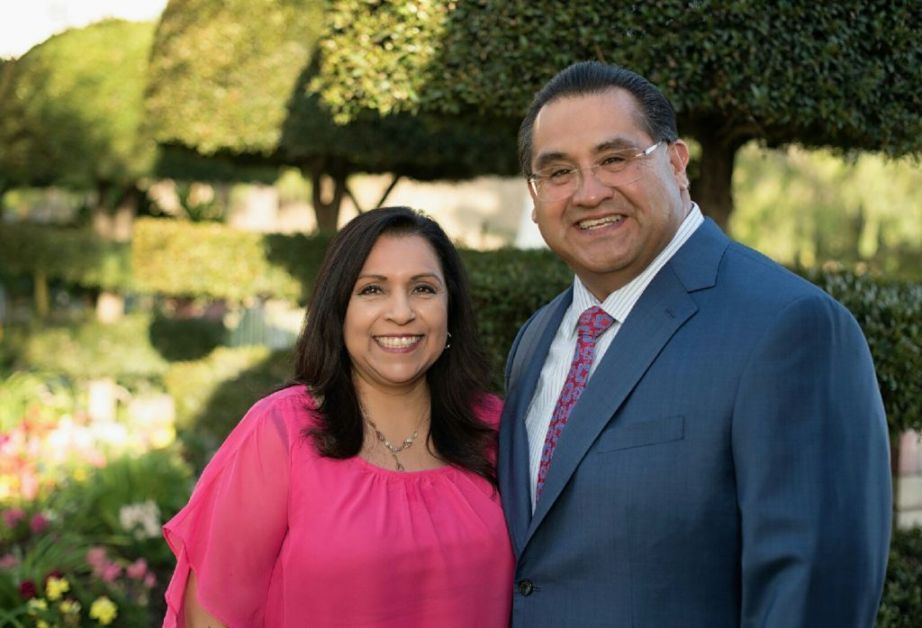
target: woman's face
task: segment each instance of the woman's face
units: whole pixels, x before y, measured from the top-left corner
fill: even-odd
[[[447,342],[448,298],[447,288],[439,260],[432,246],[421,236],[411,234],[399,235],[384,234],[375,242],[354,286],[347,308],[344,324],[344,341],[351,359],[355,376],[367,384],[381,388],[411,387],[423,381],[426,372],[442,353]]]

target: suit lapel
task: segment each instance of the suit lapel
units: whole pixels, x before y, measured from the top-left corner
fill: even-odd
[[[531,518],[531,508],[528,437],[525,425],[526,416],[546,357],[561,320],[572,299],[572,290],[567,290],[546,306],[548,310],[546,316],[538,317],[530,324],[538,326],[522,339],[514,357],[524,365],[520,375],[509,382],[502,418],[499,437],[498,475],[502,500],[512,538],[517,554],[523,546]]]
[[[730,240],[708,219],[653,279],[623,324],[570,415],[567,426],[559,439],[540,499],[532,516],[522,547],[527,543],[547,514],[599,434],[611,420],[631,391],[677,330],[698,310],[689,292],[715,285],[719,262]],[[532,381],[528,392],[530,398],[535,386]]]

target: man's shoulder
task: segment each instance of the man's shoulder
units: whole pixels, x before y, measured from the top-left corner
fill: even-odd
[[[738,290],[755,291],[771,296],[788,299],[798,299],[811,296],[816,297],[831,298],[828,294],[814,284],[760,252],[732,239],[721,263],[721,271],[727,280],[731,280],[734,288]]]

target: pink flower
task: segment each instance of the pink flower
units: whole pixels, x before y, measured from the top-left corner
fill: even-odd
[[[30,528],[33,534],[39,534],[48,528],[48,521],[46,517],[40,513],[36,513],[30,520]]]
[[[101,567],[101,568],[98,572],[99,577],[104,581],[108,583],[114,582],[121,574],[122,569],[121,566],[114,562],[108,562]]]
[[[10,553],[0,556],[0,569],[11,569],[19,564],[19,559],[14,555]]]
[[[105,548],[98,546],[94,546],[87,551],[86,558],[87,563],[96,570],[102,567],[108,560]]]
[[[156,577],[154,573],[148,572],[144,579],[144,584],[146,588],[151,589],[156,585]]]
[[[134,580],[143,580],[148,570],[148,566],[144,558],[139,558],[127,567],[126,568],[125,572],[128,577]]]
[[[5,525],[9,528],[15,528],[25,517],[25,512],[20,508],[14,507],[3,511],[2,515]]]

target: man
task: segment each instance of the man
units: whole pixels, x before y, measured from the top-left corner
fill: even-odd
[[[536,313],[518,333],[507,363],[507,397],[500,437],[499,484],[517,560],[512,626],[702,627],[747,626],[790,628],[873,626],[882,589],[889,538],[891,498],[886,422],[866,341],[851,314],[824,293],[756,252],[728,239],[689,198],[687,146],[678,138],[672,107],[652,84],[626,69],[591,62],[569,66],[536,95],[520,131],[520,155],[534,203],[533,217],[547,243],[575,272],[574,285]]]

